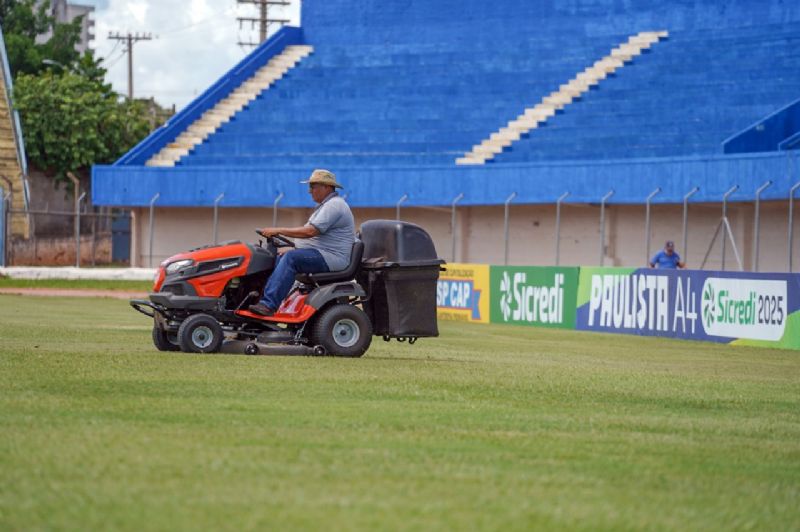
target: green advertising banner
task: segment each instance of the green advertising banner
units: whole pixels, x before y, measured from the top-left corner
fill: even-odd
[[[512,267],[490,266],[490,315],[491,323],[514,324],[556,328],[574,329],[576,318],[576,302],[578,286],[579,268],[547,267]]]

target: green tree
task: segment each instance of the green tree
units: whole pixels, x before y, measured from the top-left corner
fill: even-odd
[[[69,23],[58,23],[46,13],[49,2],[43,2],[37,6],[35,0],[0,0],[0,25],[2,25],[10,67],[15,78],[19,74],[34,74],[51,68],[44,62],[45,58],[56,62],[71,69],[81,58],[74,46],[80,41],[81,16]],[[36,43],[36,37],[50,32],[50,38],[45,43]]]
[[[102,65],[102,58],[96,58],[91,50],[81,55],[74,48],[79,40],[81,19],[65,24],[57,23],[47,13],[48,1],[37,6],[36,0],[0,0],[0,16],[12,73],[15,77],[13,98],[15,107],[20,113],[27,154],[32,164],[63,181],[67,171],[81,171],[92,165],[113,162],[147,135],[161,120],[160,107],[153,102],[122,100],[105,81],[106,70]],[[49,32],[51,37],[44,43],[36,43],[36,37]]]
[[[75,171],[92,165],[113,162],[149,133],[150,125],[144,102],[121,100],[101,82],[73,72],[58,73],[47,71],[37,75],[20,74],[17,79],[14,92],[15,107],[20,111],[28,156],[34,165],[52,175],[59,180],[63,180],[67,171]]]

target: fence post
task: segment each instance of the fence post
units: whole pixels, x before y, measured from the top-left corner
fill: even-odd
[[[604,255],[605,251],[604,247],[605,233],[605,205],[607,200],[614,194],[614,190],[612,188],[606,195],[602,197],[601,202],[600,230],[600,266],[602,267],[604,264]]]
[[[76,267],[80,268],[80,205],[86,195],[86,192],[83,192],[80,196],[76,198],[75,207],[75,229],[76,251]]]
[[[92,211],[92,217],[91,232],[92,236],[91,251],[91,265],[92,267],[96,266],[96,237],[97,229],[98,213],[98,209],[93,206]],[[100,209],[100,213],[102,216],[102,206]],[[35,251],[34,252],[34,259],[36,256]]]
[[[224,197],[224,193],[220,193],[215,199],[214,203],[213,218],[213,243],[216,245],[218,242],[218,207],[220,203]]]
[[[464,193],[459,193],[453,200],[451,204],[451,219],[452,241],[452,246],[451,261],[454,262],[456,261],[456,204],[464,197]]]
[[[754,234],[754,248],[753,271],[758,272],[759,270],[759,244],[760,222],[760,194],[773,183],[772,180],[768,180],[760,187],[756,190],[755,207]]]
[[[154,229],[154,205],[159,198],[161,193],[156,193],[152,198],[149,204],[149,244],[148,265],[152,268],[153,245]]]
[[[399,221],[400,219],[400,210],[402,203],[404,203],[408,198],[408,194],[405,194],[397,201],[396,206],[396,220]]]
[[[6,194],[3,187],[0,185],[0,267],[6,267],[6,212],[5,208],[6,202]]]
[[[650,258],[650,213],[651,199],[655,196],[662,191],[661,187],[657,187],[646,199],[646,212],[645,235],[645,246],[646,250],[645,265],[649,264]]]
[[[555,265],[558,266],[560,265],[560,225],[561,209],[561,205],[564,199],[569,196],[570,193],[567,191],[562,194],[557,200],[556,205],[556,218],[555,257]]]
[[[789,195],[789,210],[788,233],[788,269],[789,273],[793,272],[792,262],[793,246],[793,206],[795,190],[800,187],[800,182],[798,182],[791,187]]]
[[[722,217],[725,222],[727,222],[727,199],[732,193],[736,191],[739,187],[738,185],[735,185],[723,195],[723,210]],[[726,255],[726,241],[724,236],[722,242],[722,247],[721,268],[724,272],[725,269]]]
[[[79,267],[80,246],[79,243],[79,204],[80,200],[79,198],[80,180],[71,172],[67,170],[66,175],[73,185],[74,209],[76,219],[74,233],[75,233],[76,249],[76,267]]]
[[[273,203],[273,213],[272,226],[275,227],[277,226],[277,221],[278,205],[283,198],[285,193],[281,192],[280,191],[278,195],[275,199]]]
[[[682,252],[684,255],[684,263],[686,263],[688,259],[688,204],[689,198],[699,191],[699,187],[695,186],[683,197],[683,227],[682,236],[683,240],[682,245]]]
[[[504,252],[504,265],[508,266],[509,246],[509,206],[511,201],[515,198],[517,194],[516,192],[512,192],[512,193],[506,200],[504,204],[504,239],[505,243]]]

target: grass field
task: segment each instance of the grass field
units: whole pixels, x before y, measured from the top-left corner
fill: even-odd
[[[135,291],[148,292],[152,289],[153,281],[132,281],[110,280],[92,280],[88,279],[80,280],[52,279],[35,279],[37,280],[11,278],[4,276],[0,276],[0,288],[30,288],[53,289],[85,289]]]
[[[441,324],[442,336],[410,345],[377,341],[363,359],[160,354],[150,345],[150,324],[123,301],[0,296],[0,530],[52,529],[332,529],[594,529],[791,530],[800,528],[800,352],[513,327]]]

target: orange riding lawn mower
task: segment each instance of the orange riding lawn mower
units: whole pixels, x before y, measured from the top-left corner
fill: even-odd
[[[156,275],[154,290],[147,300],[130,300],[133,308],[153,319],[152,340],[158,350],[203,353],[230,353],[319,356],[324,355],[360,357],[369,349],[373,335],[413,344],[418,338],[438,336],[436,309],[436,283],[444,261],[438,258],[430,235],[419,226],[401,221],[373,220],[362,224],[359,237],[353,245],[350,263],[344,271],[297,275],[293,288],[274,315],[262,316],[248,310],[249,305],[257,303],[275,266],[279,248],[294,245],[291,241],[279,236],[261,239],[255,244],[232,241],[202,247],[170,257],[161,263]]]

